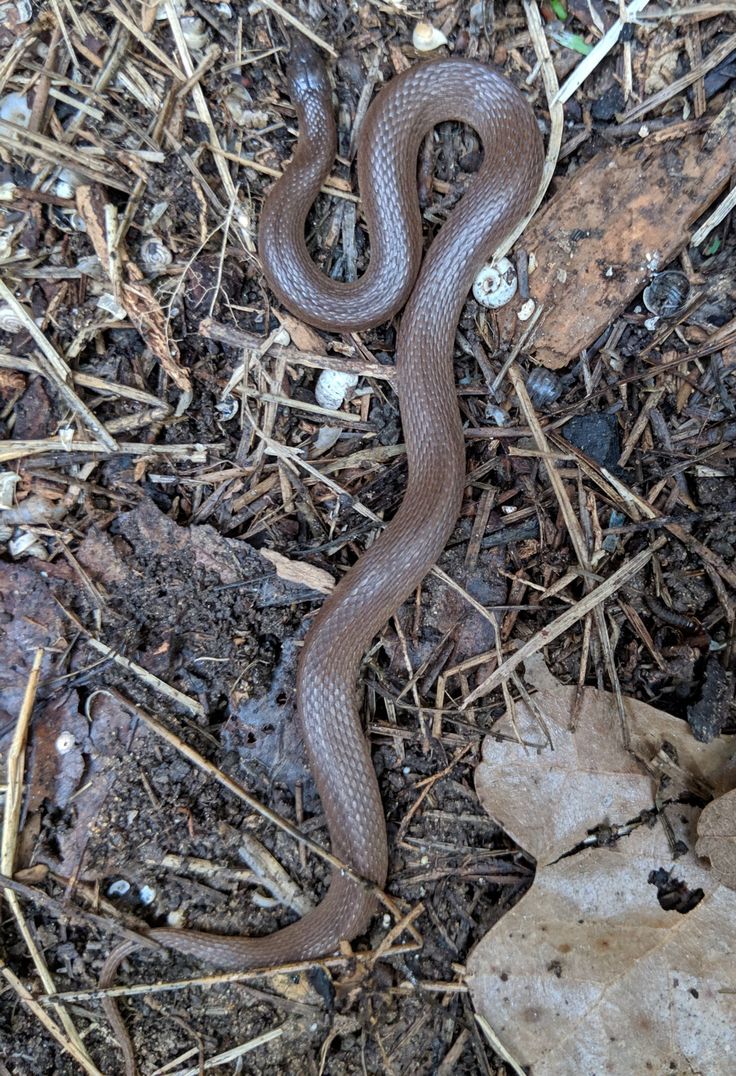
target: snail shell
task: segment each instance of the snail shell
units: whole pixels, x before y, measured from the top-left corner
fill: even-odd
[[[189,48],[195,51],[200,51],[205,48],[210,38],[210,35],[203,20],[197,17],[184,17],[180,19],[183,37]]]
[[[526,381],[526,388],[532,403],[537,408],[543,408],[551,405],[562,395],[562,384],[560,378],[554,371],[541,367],[537,367],[531,371]]]
[[[448,43],[447,37],[430,23],[422,19],[415,25],[412,36],[412,44],[417,51],[424,52],[430,52]]]
[[[11,334],[17,334],[25,330],[25,324],[13,308],[3,304],[0,308],[0,331]]]
[[[516,270],[512,262],[507,258],[502,258],[495,264],[488,264],[482,267],[477,275],[473,285],[473,295],[477,302],[487,308],[497,308],[507,304],[516,293],[518,284]]]
[[[668,270],[656,275],[645,289],[642,296],[644,304],[648,310],[659,317],[668,318],[674,316],[684,305],[690,293],[690,284],[686,275],[680,271]]]
[[[161,273],[171,265],[173,258],[171,251],[165,246],[159,238],[152,236],[142,242],[140,253],[140,257],[143,267],[147,273],[152,274]]]

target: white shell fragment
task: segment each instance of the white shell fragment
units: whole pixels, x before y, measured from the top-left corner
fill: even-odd
[[[180,20],[183,36],[189,48],[195,51],[204,49],[209,41],[210,35],[206,28],[203,20],[197,17],[184,17]]]
[[[487,403],[485,409],[485,418],[488,423],[501,427],[508,425],[510,421],[510,417],[507,411],[502,407],[493,403]]]
[[[487,308],[498,308],[508,303],[515,296],[517,289],[517,277],[516,270],[512,262],[507,258],[502,258],[498,263],[485,265],[477,275],[473,285],[473,295],[477,302]]]
[[[124,879],[117,879],[110,884],[106,893],[110,896],[124,896],[129,892],[131,887],[129,882]]]
[[[323,370],[318,379],[315,389],[315,394],[318,404],[325,409],[338,410],[342,405],[349,390],[357,385],[359,378],[355,374],[331,370]]]
[[[171,251],[166,247],[158,237],[152,236],[142,242],[140,253],[140,259],[146,272],[153,274],[162,272],[171,265],[173,258]]]
[[[517,317],[519,321],[524,322],[530,319],[536,310],[536,304],[534,300],[530,298],[523,304],[517,313]]]
[[[123,320],[127,317],[127,313],[124,307],[118,303],[114,296],[109,293],[105,293],[98,298],[97,307],[107,313],[116,320]]]
[[[21,127],[27,128],[31,117],[31,109],[28,103],[26,95],[18,93],[9,93],[0,100],[0,119],[11,123]]]
[[[147,885],[142,885],[139,891],[139,896],[140,900],[143,905],[149,905],[154,902],[156,894],[156,890]]]
[[[448,43],[447,37],[430,23],[422,19],[415,25],[412,36],[412,44],[417,51],[426,52],[432,51]]]

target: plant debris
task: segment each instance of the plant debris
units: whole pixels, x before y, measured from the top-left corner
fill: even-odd
[[[736,291],[733,175],[736,20],[732,3],[455,3],[433,0],[419,14],[395,0],[127,4],[0,2],[0,729],[3,775],[0,1067],[14,1075],[121,1072],[121,1059],[95,994],[102,964],[121,938],[144,946],[118,980],[141,1071],[235,1062],[253,1072],[465,1074],[599,1069],[612,1054],[628,1069],[720,1071],[733,1041],[730,872],[735,598]],[[145,931],[163,925],[265,935],[319,901],[331,862],[322,812],[293,722],[295,660],[319,604],[398,508],[407,471],[395,390],[396,323],[341,337],[318,332],[280,309],[265,286],[256,252],[261,199],[293,153],[295,120],[284,77],[290,42],[303,34],[328,58],[336,92],[338,158],[306,227],[315,262],[336,280],[354,280],[371,258],[354,179],[361,124],[376,89],[429,54],[495,63],[530,100],[548,149],[538,211],[504,248],[518,285],[510,305],[490,309],[469,296],[456,333],[455,371],[467,447],[467,482],[461,515],[441,560],[377,638],[361,673],[365,715],[386,812],[391,858],[385,909],[351,950],[287,972],[218,976],[153,946]],[[473,130],[447,122],[424,141],[417,171],[427,245],[472,181],[483,151]],[[525,750],[486,734],[524,725],[535,705],[546,721]],[[483,744],[478,781],[508,790],[487,816],[472,783]],[[525,681],[542,652],[554,678],[532,696]]]

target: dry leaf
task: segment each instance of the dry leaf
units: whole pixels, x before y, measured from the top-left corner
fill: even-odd
[[[691,852],[697,809],[672,803],[667,816],[678,843],[675,858],[661,822],[647,825],[647,812],[653,811],[654,778],[623,749],[612,695],[586,688],[576,733],[567,731],[574,693],[537,666],[532,675],[542,689],[533,697],[553,742],[553,751],[528,707],[520,703],[513,720],[527,747],[518,744],[508,715],[494,728],[509,740],[487,739],[477,778],[478,794],[490,813],[540,863],[532,889],[486,936],[468,960],[468,981],[475,1006],[519,1065],[531,1066],[534,1076],[630,1076],[634,1073],[729,1073],[736,1070],[736,969],[731,944],[736,898]],[[629,726],[638,757],[648,760],[675,759],[676,773],[717,789],[736,783],[733,739],[696,744],[685,723],[652,708],[627,699]],[[607,828],[614,840],[605,847],[579,848],[591,832]]]
[[[302,585],[319,592],[329,594],[334,588],[334,580],[328,572],[318,567],[305,562],[293,561],[276,551],[263,548],[258,552],[275,567],[277,576],[285,581]]]
[[[696,846],[697,855],[710,859],[713,870],[724,884],[732,889],[736,889],[736,790],[732,790],[706,806],[702,812],[698,821],[698,840]]]
[[[533,697],[553,734],[554,751],[547,748],[543,732],[524,704],[517,706],[515,722],[525,746],[519,745],[511,722],[505,717],[494,726],[494,735],[483,742],[483,760],[476,773],[476,790],[485,808],[510,836],[542,865],[553,862],[586,839],[591,829],[601,825],[625,823],[641,811],[652,808],[651,764],[664,754],[678,771],[688,776],[698,791],[717,796],[736,785],[735,737],[721,737],[708,744],[697,743],[686,723],[635,699],[625,700],[634,758],[622,746],[614,695],[591,688],[584,689],[575,734],[567,731],[576,689],[559,684],[537,656],[526,663],[526,681],[539,691]]]

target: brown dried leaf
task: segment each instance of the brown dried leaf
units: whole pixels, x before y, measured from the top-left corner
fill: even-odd
[[[276,551],[263,548],[259,553],[275,567],[277,576],[285,581],[305,586],[318,592],[328,594],[334,589],[334,579],[327,571],[306,562],[294,561]]]
[[[475,1005],[519,1065],[531,1066],[535,1076],[567,1076],[574,1072],[622,1076],[643,1072],[731,1072],[736,1049],[736,971],[729,944],[736,907],[736,896],[698,862],[693,850],[696,809],[673,803],[668,818],[678,840],[676,859],[662,824],[646,825],[646,813],[653,808],[654,779],[622,748],[612,695],[586,688],[576,733],[567,731],[574,689],[564,688],[538,666],[532,673],[541,690],[533,697],[550,734],[553,751],[526,705],[518,705],[513,720],[528,748],[519,747],[508,715],[495,727],[508,741],[487,740],[477,778],[478,793],[490,812],[540,863],[532,889],[485,937],[468,960],[468,981]],[[697,745],[686,724],[648,706],[626,699],[631,735],[640,759],[677,758],[676,773],[717,789],[735,783],[732,739]],[[579,850],[580,843],[600,827],[610,827],[611,844]]]
[[[696,846],[697,855],[710,859],[713,870],[724,884],[732,889],[736,889],[736,790],[732,790],[709,804],[703,810],[698,821],[698,838]]]
[[[707,745],[695,741],[686,723],[635,699],[625,701],[635,759],[622,746],[614,695],[591,688],[584,689],[575,733],[568,732],[576,688],[561,685],[547,670],[540,658],[526,662],[526,681],[538,689],[534,699],[552,733],[554,750],[548,748],[538,723],[523,702],[516,707],[515,724],[526,746],[518,745],[511,720],[506,716],[494,726],[494,734],[483,742],[483,760],[476,773],[476,790],[488,813],[541,864],[552,863],[587,838],[590,830],[600,825],[623,824],[652,805],[652,764],[664,752],[679,772],[689,775],[699,790],[706,789],[717,795],[736,784],[736,761],[732,760],[735,737],[721,737]]]

